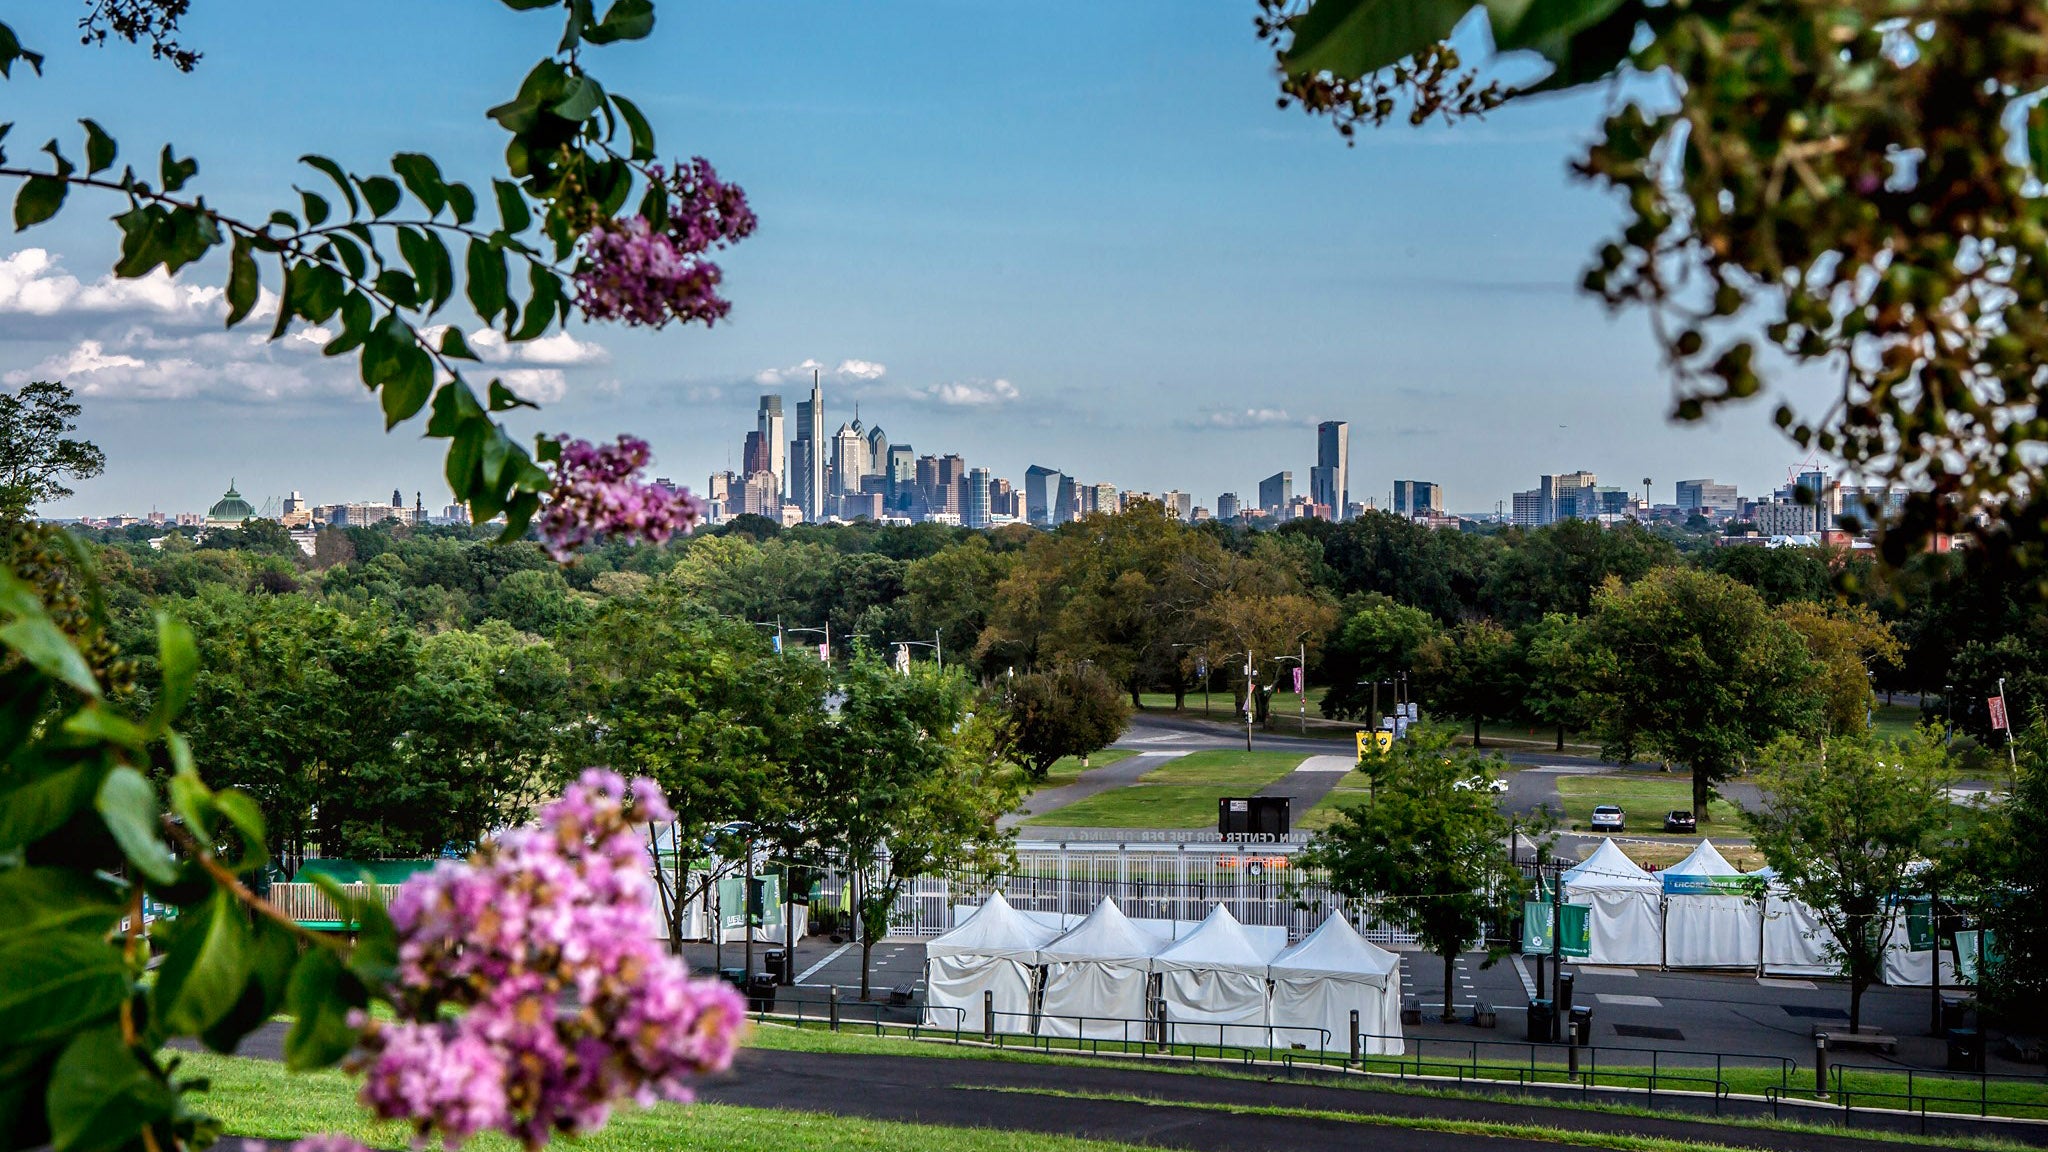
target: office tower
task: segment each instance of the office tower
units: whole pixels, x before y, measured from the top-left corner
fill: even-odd
[[[1058,481],[1052,518],[1054,524],[1063,524],[1072,522],[1080,518],[1080,506],[1079,487],[1071,476],[1061,474]]]
[[[735,514],[754,514],[780,522],[781,497],[772,472],[761,470],[747,476],[732,500],[731,506]]]
[[[1238,517],[1240,509],[1238,495],[1232,492],[1227,492],[1218,496],[1216,504],[1216,516],[1219,520],[1228,521],[1234,520]]]
[[[772,472],[768,444],[762,432],[757,430],[746,433],[743,445],[741,474],[750,478],[759,472]]]
[[[1540,476],[1539,482],[1542,504],[1542,523],[1547,524],[1567,519],[1581,518],[1590,519],[1597,515],[1594,499],[1589,495],[1582,497],[1582,493],[1597,486],[1597,477],[1591,472],[1579,471],[1568,473]]]
[[[1187,522],[1192,520],[1193,502],[1192,494],[1170,489],[1161,495],[1161,502],[1168,517]]]
[[[1392,510],[1395,514],[1405,517],[1437,515],[1444,513],[1444,504],[1441,486],[1432,482],[1409,480],[1394,481]]]
[[[712,473],[707,482],[707,499],[729,501],[737,481],[736,474],[728,470]]]
[[[829,490],[835,496],[860,493],[862,480],[871,470],[868,441],[857,415],[851,423],[842,425],[833,438]]]
[[[1678,480],[1675,491],[1675,503],[1682,512],[1707,514],[1733,512],[1740,500],[1736,485],[1716,483],[1713,479]]]
[[[787,465],[785,424],[782,397],[778,395],[761,395],[757,412],[757,429],[764,448],[763,469],[775,474],[778,494],[791,491]]]
[[[1118,511],[1118,490],[1114,485],[1106,483],[1099,483],[1091,485],[1083,485],[1080,491],[1081,515],[1102,514],[1111,514]]]
[[[989,489],[989,508],[991,517],[1002,516],[1014,521],[1022,519],[1019,494],[1007,478],[991,477],[988,483]]]
[[[991,525],[991,476],[987,468],[976,468],[969,471],[965,484],[965,501],[962,513],[962,522],[965,527],[976,529],[985,529]]]
[[[1283,515],[1293,500],[1292,471],[1280,471],[1261,481],[1259,487],[1259,506],[1270,515],[1277,517]]]
[[[1518,527],[1533,528],[1543,524],[1544,492],[1540,488],[1513,493],[1512,514],[1511,522]]]
[[[790,493],[806,520],[816,522],[825,519],[826,476],[829,449],[825,446],[823,401],[817,374],[814,370],[814,381],[808,401],[798,401],[795,434],[789,458],[790,478]]]
[[[1058,497],[1060,484],[1066,478],[1057,470],[1034,464],[1027,470],[1024,488],[1024,503],[1028,522],[1036,526],[1049,527],[1054,523],[1053,516],[1055,503]]]
[[[910,506],[915,475],[914,455],[912,446],[908,444],[890,444],[888,448],[886,472],[889,483],[888,500],[890,509],[901,511]]]
[[[1349,425],[1344,421],[1325,421],[1317,426],[1317,465],[1311,471],[1311,498],[1314,503],[1329,506],[1331,519],[1341,519],[1349,502],[1348,469]]]

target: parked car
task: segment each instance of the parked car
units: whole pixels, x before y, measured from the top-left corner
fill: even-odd
[[[1624,830],[1624,812],[1620,807],[1612,805],[1599,805],[1593,809],[1590,822],[1592,830],[1597,831],[1620,832]]]
[[[1483,775],[1475,775],[1468,778],[1454,782],[1453,789],[1470,790],[1476,789],[1485,790],[1498,794],[1509,791],[1507,780],[1499,778],[1489,778]]]
[[[1665,815],[1663,827],[1665,832],[1673,832],[1692,833],[1696,831],[1696,820],[1692,812],[1688,810],[1671,810]]]

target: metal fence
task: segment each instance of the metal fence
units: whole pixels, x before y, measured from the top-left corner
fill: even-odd
[[[1321,924],[1333,910],[1345,913],[1367,938],[1379,944],[1413,944],[1413,935],[1375,923],[1366,911],[1330,891],[1326,874],[1296,867],[1294,853],[1281,847],[1189,846],[1180,849],[1138,850],[1125,845],[1069,845],[1054,848],[1020,847],[1015,852],[1016,868],[1000,873],[957,872],[919,877],[909,882],[892,910],[890,935],[932,937],[951,929],[954,904],[979,904],[990,891],[999,891],[1019,910],[1080,918],[1107,896],[1132,918],[1199,921],[1220,903],[1244,925],[1284,927],[1290,941],[1300,939]],[[823,880],[818,902],[825,907],[845,907],[847,875],[830,869]]]

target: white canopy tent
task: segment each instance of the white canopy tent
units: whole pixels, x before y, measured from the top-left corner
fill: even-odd
[[[1809,976],[1832,977],[1840,974],[1839,962],[1829,952],[1835,943],[1835,936],[1818,918],[1811,907],[1793,898],[1775,883],[1768,891],[1763,910],[1762,971],[1766,976]]]
[[[1395,955],[1363,939],[1342,915],[1334,912],[1314,932],[1273,958],[1267,969],[1271,985],[1269,1015],[1277,1044],[1305,1044],[1312,1049],[1326,1044],[1331,1051],[1349,1051],[1351,1011],[1357,1010],[1365,1055],[1399,1055],[1404,1051],[1401,1038],[1399,960]]]
[[[1588,905],[1590,952],[1583,962],[1594,965],[1657,965],[1663,962],[1662,883],[1635,863],[1610,839],[1604,839],[1592,855],[1562,875],[1564,900]]]
[[[999,892],[992,895],[971,917],[926,945],[926,1025],[980,1033],[987,1022],[987,993],[993,994],[994,1031],[1031,1033],[1038,949],[1052,941],[1059,933],[1015,911]]]
[[[1038,1031],[1044,1035],[1144,1042],[1151,960],[1169,944],[1168,939],[1133,924],[1107,896],[1078,926],[1038,950],[1037,958],[1046,968]]]
[[[1273,1046],[1266,1026],[1268,1017],[1267,966],[1277,949],[1263,948],[1221,903],[1197,927],[1152,958],[1151,969],[1160,976],[1160,990],[1172,1042],[1267,1047]]]
[[[1726,861],[1705,838],[1685,859],[1658,873],[1664,890],[1665,966],[1673,968],[1756,968],[1761,960],[1763,921],[1759,901],[1741,891],[1743,874]]]

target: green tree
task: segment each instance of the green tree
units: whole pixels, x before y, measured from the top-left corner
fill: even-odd
[[[1850,1031],[1858,1029],[1863,992],[1881,977],[1885,951],[1893,929],[1892,900],[1908,890],[1909,869],[1926,858],[1949,821],[1948,772],[1945,753],[1931,732],[1923,731],[1895,740],[1858,736],[1833,738],[1816,745],[1789,736],[1773,743],[1761,756],[1758,781],[1764,805],[1744,817],[1756,845],[1792,896],[1809,907],[1834,938],[1829,951],[1838,959],[1850,985]]]
[[[1482,724],[1487,717],[1505,717],[1516,711],[1521,699],[1515,664],[1516,648],[1514,635],[1490,620],[1472,620],[1432,637],[1417,650],[1415,664],[1418,693],[1438,714],[1464,717],[1472,722],[1474,747],[1483,747]]]
[[[2008,1013],[2021,1028],[2032,1028],[2039,1019],[2039,1006],[2048,1000],[2048,719],[2038,714],[2020,735],[2012,786],[2002,802],[1985,806],[1966,840],[1958,848],[1947,869],[1958,873],[1943,884],[1944,891],[1974,891],[1980,923],[1996,935],[1995,955],[1988,956],[1980,986],[1986,1002]]]
[[[1090,665],[1076,665],[1057,670],[1018,676],[1004,680],[1001,710],[1017,755],[1033,779],[1044,780],[1055,762],[1066,756],[1086,756],[1107,746],[1123,735],[1131,714],[1130,706],[1114,682]]]
[[[1488,789],[1468,786],[1473,777],[1492,778],[1502,767],[1500,760],[1453,745],[1454,730],[1446,726],[1415,726],[1388,756],[1370,761],[1373,785],[1368,802],[1343,806],[1340,817],[1304,855],[1304,867],[1328,869],[1333,889],[1350,899],[1371,902],[1376,920],[1413,932],[1424,947],[1442,956],[1445,993],[1442,1019],[1453,1020],[1454,962],[1482,922],[1506,923],[1517,914],[1525,882],[1506,854],[1509,826]],[[1503,953],[1500,946],[1488,944],[1488,963]]]
[[[1523,709],[1534,719],[1556,727],[1556,751],[1563,752],[1567,730],[1582,728],[1589,722],[1584,690],[1587,673],[1587,628],[1582,618],[1547,612],[1542,618],[1524,627],[1517,636]]]
[[[1823,721],[1823,702],[1817,684],[1818,671],[1800,634],[1774,614],[1755,591],[1725,576],[1680,568],[1659,568],[1631,587],[1610,580],[1596,596],[1588,622],[1586,702],[1607,754],[1628,763],[1646,753],[1686,765],[1691,771],[1694,816],[1704,821],[1714,785],[1741,766],[1758,748],[1784,733],[1817,733]]]
[[[520,631],[546,636],[579,623],[588,617],[587,596],[573,591],[558,568],[519,570],[505,577],[491,594],[487,611],[491,618],[504,621]]]
[[[1438,625],[1426,611],[1399,603],[1381,593],[1368,593],[1346,600],[1345,615],[1324,650],[1321,677],[1327,685],[1320,707],[1324,716],[1343,719],[1365,716],[1368,724],[1377,724],[1378,716],[1370,714],[1375,700],[1385,702],[1389,696],[1375,692],[1374,685],[1411,670],[1422,647],[1438,634]]]
[[[1902,657],[1902,649],[1891,629],[1865,606],[1841,603],[1825,604],[1808,601],[1795,601],[1779,607],[1778,616],[1800,633],[1819,672],[1824,717],[1830,733],[1857,733],[1866,730],[1873,703],[1873,667],[1894,667]]]
[[[1567,519],[1525,532],[1513,531],[1503,538],[1504,547],[1489,576],[1486,598],[1494,618],[1511,628],[1533,622],[1551,611],[1580,616],[1588,612],[1593,595],[1610,576],[1631,584],[1654,568],[1679,562],[1677,550],[1633,523],[1611,528],[1591,520]]]
[[[106,461],[103,452],[88,440],[70,438],[82,409],[73,399],[71,390],[61,382],[33,381],[12,392],[0,391],[0,519],[24,517],[38,504],[74,495],[65,480],[88,480],[100,474]]]
[[[1715,548],[1705,553],[1701,561],[1701,567],[1736,579],[1758,591],[1769,604],[1778,605],[1804,600],[1820,602],[1831,601],[1836,597],[1833,578],[1824,550],[1815,548],[1742,546]]]
[[[956,653],[964,657],[975,652],[994,606],[996,591],[1017,561],[1016,553],[995,551],[986,535],[976,534],[908,564],[903,580],[910,633],[920,636],[938,634],[948,653]],[[982,662],[985,674],[1001,671]]]

